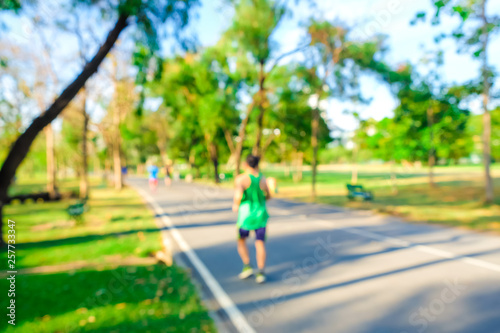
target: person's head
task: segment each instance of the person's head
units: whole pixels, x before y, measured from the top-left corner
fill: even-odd
[[[245,166],[251,169],[257,169],[259,164],[260,158],[257,156],[251,154],[249,155],[248,155],[245,162]]]

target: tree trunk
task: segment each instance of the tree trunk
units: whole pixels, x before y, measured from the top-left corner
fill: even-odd
[[[230,151],[231,156],[233,156],[235,153],[235,148],[234,144],[233,139],[230,132],[226,129],[224,129],[224,133],[227,144]]]
[[[99,159],[96,145],[91,145],[92,149],[92,153],[94,157],[93,160],[93,174],[96,176],[101,173],[101,164]]]
[[[214,168],[214,180],[216,184],[219,184],[220,182],[219,172],[218,167],[219,163],[218,162],[218,158],[216,157],[214,158],[212,158],[212,160]]]
[[[257,129],[255,146],[253,148],[252,155],[261,157],[261,144],[263,132],[263,121],[265,109],[264,108],[264,102],[265,96],[264,83],[265,79],[264,70],[264,62],[260,62],[259,82],[258,103],[259,113],[257,121]]]
[[[118,107],[114,108],[113,121],[113,146],[112,150],[113,156],[114,181],[115,190],[120,190],[123,188],[123,184],[121,156],[121,137],[119,128],[120,124],[120,111]]]
[[[46,149],[47,171],[47,190],[51,198],[56,198],[56,176],[55,155],[54,134],[52,124],[48,124],[45,128],[46,140]]]
[[[433,112],[431,107],[429,107],[427,111],[427,116],[428,124],[430,131],[430,146],[428,159],[429,175],[429,186],[432,188],[436,187],[434,180],[434,177],[433,168],[435,164],[436,156],[435,157],[434,136],[434,132],[433,128],[434,122]]]
[[[267,150],[273,141],[275,137],[275,134],[273,133],[272,132],[269,136],[261,149],[261,156],[264,156]]]
[[[217,147],[211,138],[210,134],[205,134],[205,139],[207,143],[207,149],[211,160],[212,160],[214,168],[214,180],[216,184],[220,183],[220,180],[218,166],[219,165],[218,160]]]
[[[0,247],[6,247],[6,242],[4,241],[3,234],[3,222],[1,226],[0,224]],[[3,211],[3,204],[1,200],[0,202],[0,221],[3,221],[3,215],[2,217]]]
[[[352,185],[357,185],[358,179],[358,167],[356,161],[355,164],[353,166],[351,182]]]
[[[320,116],[318,107],[316,107],[313,111],[312,123],[311,124],[312,128],[311,145],[313,150],[312,163],[312,189],[311,196],[314,201],[317,197],[316,188],[317,169],[318,159],[318,143],[319,121]],[[318,99],[318,105],[319,107],[319,97]]]
[[[157,144],[157,146],[159,150],[161,159],[164,166],[166,166],[168,163],[168,156],[166,146],[168,146],[160,141],[158,141]]]
[[[104,161],[104,169],[103,180],[104,180],[107,185],[110,179],[110,172],[111,168],[110,161],[109,157],[106,157]]]
[[[357,163],[358,147],[356,143],[355,146],[353,150],[353,162],[352,171],[351,184],[353,185],[357,185],[358,179],[358,165]]]
[[[82,113],[84,120],[83,124],[82,139],[82,168],[80,174],[80,198],[87,198],[89,194],[88,173],[88,141],[87,143],[88,131],[89,117],[86,110],[86,102],[87,96],[86,91],[84,86],[82,89],[82,96],[83,100],[82,107]]]
[[[253,156],[261,156],[261,144],[263,132],[263,125],[264,109],[263,107],[259,105],[259,113],[257,121],[257,126],[256,141],[252,151]]]
[[[45,112],[34,120],[24,133],[20,135],[12,147],[0,170],[0,208],[4,206],[2,203],[6,200],[8,189],[17,169],[26,156],[33,142],[38,134],[59,115],[75,96],[85,83],[96,71],[117,40],[120,34],[127,26],[127,15],[121,15],[117,21],[114,27],[109,33],[106,40],[99,49],[94,57],[90,62],[86,64],[82,71],[78,76],[61,94]],[[0,244],[6,244],[2,238]]]
[[[123,187],[123,180],[121,168],[121,155],[119,145],[119,143],[116,143],[113,148],[113,159],[114,181],[114,185],[116,190],[121,190]]]
[[[488,110],[485,110],[483,117],[483,157],[484,163],[485,185],[486,198],[485,203],[489,204],[493,203],[494,199],[494,188],[490,170],[491,156],[491,147],[490,143],[491,139],[491,115]],[[488,98],[486,95],[483,97],[485,101],[482,103],[487,103]]]
[[[302,171],[303,161],[303,152],[297,152],[294,154],[295,174],[293,175],[294,181],[295,182],[300,182],[302,179],[303,175]]]
[[[494,202],[494,191],[493,180],[491,176],[490,166],[491,160],[491,115],[488,109],[490,90],[490,85],[488,71],[488,54],[487,56],[489,38],[488,21],[486,15],[486,0],[483,0],[481,4],[481,17],[483,21],[482,42],[483,53],[482,54],[482,71],[484,84],[483,97],[483,108],[484,112],[483,119],[483,157],[485,181],[485,203],[490,204]]]
[[[237,144],[236,151],[236,158],[235,156],[236,163],[235,176],[239,175],[240,174],[241,166],[241,158],[242,154],[243,146],[246,136],[246,127],[247,127],[250,115],[254,107],[254,102],[252,102],[248,107],[246,114],[246,117],[244,118],[240,127],[239,134],[239,140]]]

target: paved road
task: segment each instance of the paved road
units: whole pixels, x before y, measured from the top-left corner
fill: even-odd
[[[232,191],[182,183],[176,183],[168,189],[163,186],[150,196],[164,212],[170,222],[219,284],[256,332],[318,332],[379,333],[447,332],[500,333],[500,237],[482,235],[460,230],[404,223],[396,218],[375,216],[367,212],[348,211],[328,206],[299,203],[273,199],[268,205],[271,217],[268,227],[268,284],[257,286],[253,280],[241,281],[237,278],[241,265],[235,246],[235,215],[231,210]],[[148,191],[146,180],[130,179],[129,184]]]

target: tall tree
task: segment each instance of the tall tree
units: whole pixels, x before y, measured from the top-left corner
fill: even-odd
[[[492,203],[494,199],[494,187],[490,169],[491,159],[491,116],[489,108],[491,95],[491,89],[494,83],[494,71],[488,57],[488,53],[492,36],[500,30],[500,17],[488,13],[487,9],[489,1],[485,0],[449,0],[445,1],[433,1],[436,11],[432,24],[439,24],[441,15],[460,16],[460,23],[449,36],[455,39],[458,45],[458,52],[468,52],[481,63],[481,72],[476,82],[477,86],[480,88],[481,94],[483,113],[483,131],[482,135],[485,190],[485,203]],[[425,20],[426,13],[418,13],[416,18]]]
[[[316,185],[318,158],[318,133],[320,114],[320,106],[329,98],[348,99],[356,103],[367,101],[361,96],[359,84],[359,75],[362,70],[378,71],[375,55],[382,49],[382,40],[376,39],[369,41],[356,40],[351,37],[349,28],[341,23],[333,23],[326,21],[318,21],[312,20],[308,28],[308,32],[311,42],[311,47],[306,50],[307,65],[311,68],[311,75],[310,79],[313,86],[312,96],[313,110],[311,144],[313,149],[312,166],[312,189],[311,193],[312,199],[316,198]]]
[[[31,145],[38,134],[59,115],[85,84],[88,79],[95,73],[106,56],[114,45],[121,33],[130,23],[133,17],[138,29],[139,35],[151,45],[157,48],[157,33],[158,23],[162,24],[168,20],[177,25],[174,31],[175,36],[179,36],[179,28],[186,26],[189,11],[192,5],[198,2],[194,0],[172,0],[159,2],[151,0],[144,1],[124,0],[117,2],[101,2],[97,3],[80,0],[74,0],[70,2],[76,10],[85,10],[89,7],[98,6],[104,17],[112,17],[116,18],[113,28],[109,32],[106,39],[99,48],[91,60],[87,62],[78,76],[68,85],[54,102],[43,114],[36,118],[18,138],[12,147],[0,170],[0,220],[2,220],[3,206],[8,194],[8,190],[17,169],[28,153]],[[0,9],[15,9],[22,14],[19,1],[11,0],[4,4],[0,5]],[[0,227],[0,246],[5,244],[2,233],[2,227]],[[31,7],[32,2],[23,4]]]
[[[236,49],[240,58],[248,58],[249,54],[254,67],[252,72],[254,81],[249,83],[252,101],[248,106],[240,127],[236,149],[236,174],[240,173],[241,158],[246,136],[247,126],[252,113],[255,109],[259,111],[256,120],[255,141],[252,151],[254,155],[261,155],[261,148],[266,108],[269,104],[267,99],[266,80],[281,59],[297,52],[304,47],[279,55],[275,54],[279,45],[277,41],[273,39],[273,34],[288,11],[287,2],[275,0],[240,0],[236,2],[235,15],[233,19],[233,24],[226,34],[229,39],[236,42]]]
[[[54,132],[51,122],[45,127],[46,143],[47,175],[47,189],[49,196],[53,198],[57,195],[56,176],[56,161],[54,137]],[[50,102],[55,97],[57,88],[59,84],[59,80],[53,66],[50,56],[50,48],[42,31],[38,29],[38,34],[43,47],[43,66],[48,73],[53,85],[52,92],[47,89],[37,98],[39,107],[42,112],[46,109],[45,96],[50,96]],[[47,84],[43,84],[43,79],[38,81],[47,88]]]
[[[311,80],[311,70],[303,66],[294,65],[278,66],[268,78],[268,89],[270,97],[270,108],[268,126],[268,137],[264,146],[270,153],[265,158],[273,162],[283,162],[291,158],[304,156],[307,163],[311,162],[312,151],[311,138],[315,103],[311,104],[311,93],[317,86],[317,81]],[[317,132],[318,143],[317,148],[322,150],[331,140],[329,127],[324,117],[319,117]]]

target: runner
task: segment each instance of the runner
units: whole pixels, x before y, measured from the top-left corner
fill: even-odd
[[[259,158],[250,154],[243,165],[245,173],[236,177],[235,182],[235,191],[233,207],[233,211],[238,213],[237,227],[238,229],[238,252],[243,262],[244,266],[242,271],[239,275],[239,279],[245,279],[253,275],[254,271],[251,265],[246,241],[251,231],[255,231],[256,239],[255,244],[258,270],[256,276],[256,283],[263,283],[267,280],[264,272],[266,257],[266,252],[265,245],[267,220],[269,216],[266,207],[266,200],[270,199],[270,191],[267,185],[265,177],[260,173],[258,168]]]
[[[156,189],[158,185],[158,176],[159,170],[157,166],[153,163],[152,164],[148,166],[149,180],[149,185],[152,192],[156,191]]]

